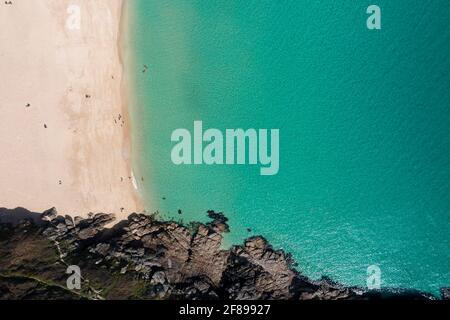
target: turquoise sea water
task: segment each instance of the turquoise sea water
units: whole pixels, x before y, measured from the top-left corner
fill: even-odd
[[[386,1],[314,0],[270,1],[136,0],[127,2],[131,13],[128,43],[133,50],[126,63],[132,83],[135,171],[149,211],[158,210],[167,217],[189,221],[206,219],[206,209],[223,210],[230,219],[231,232],[226,239],[228,243],[239,243],[249,235],[262,234],[275,246],[290,252],[299,263],[299,270],[314,278],[325,275],[345,284],[366,286],[367,266],[378,265],[381,270],[382,286],[413,288],[437,293],[439,288],[450,285],[450,28],[450,2],[446,0],[415,1],[411,0]],[[280,128],[280,173],[275,176],[261,176],[256,166],[175,166],[171,161],[171,132],[178,128],[193,129],[193,120],[202,120],[205,128]],[[369,31],[366,27],[366,7],[375,3],[382,8],[382,31]]]

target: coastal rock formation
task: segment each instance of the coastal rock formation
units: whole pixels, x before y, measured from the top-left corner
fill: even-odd
[[[442,288],[441,291],[442,299],[446,300],[450,300],[450,288]]]
[[[242,245],[234,246],[227,250],[221,248],[223,233],[228,231],[227,219],[223,214],[212,211],[207,212],[212,221],[206,224],[194,223],[187,226],[175,222],[158,220],[154,215],[134,214],[110,228],[106,227],[114,221],[114,215],[98,213],[85,219],[58,215],[54,208],[41,214],[31,213],[23,209],[15,209],[21,212],[20,219],[15,210],[0,210],[0,299],[32,299],[37,298],[60,299],[224,299],[228,300],[265,299],[369,299],[392,298],[433,299],[433,297],[419,292],[368,292],[359,288],[344,287],[326,278],[316,281],[304,277],[294,269],[295,262],[283,250],[276,250],[261,236],[250,237]],[[82,289],[71,291],[66,288],[66,270],[68,265],[76,265],[80,267],[82,279]],[[443,298],[448,298],[448,289],[442,289]]]

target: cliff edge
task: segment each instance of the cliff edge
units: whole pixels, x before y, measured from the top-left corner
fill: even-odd
[[[268,299],[296,300],[313,299],[331,300],[342,299],[435,299],[430,295],[415,291],[396,290],[382,291],[370,291],[360,288],[342,286],[326,278],[316,281],[303,276],[294,269],[295,263],[283,250],[276,250],[261,236],[251,237],[242,244],[226,250],[221,249],[223,233],[228,232],[227,218],[223,214],[209,211],[210,223],[193,223],[187,226],[174,222],[160,220],[153,216],[135,213],[111,228],[107,228],[115,219],[114,215],[98,213],[85,219],[59,215],[54,208],[39,214],[19,208],[14,210],[0,209],[0,299],[192,299],[201,300],[220,299],[229,300]],[[81,290],[68,290],[66,284],[67,266],[77,265],[81,272]],[[442,289],[443,298],[448,298],[448,289]]]

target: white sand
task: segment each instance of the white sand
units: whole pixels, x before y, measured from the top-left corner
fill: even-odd
[[[89,212],[116,213],[121,219],[132,212],[143,210],[142,205],[131,179],[129,125],[126,106],[121,94],[122,69],[119,52],[118,42],[122,0],[12,0],[13,5],[0,4],[0,207],[10,208],[21,207],[40,212],[54,206],[62,214],[86,216]],[[81,29],[70,30],[66,25],[69,14],[67,10],[70,5],[78,5],[81,10]]]

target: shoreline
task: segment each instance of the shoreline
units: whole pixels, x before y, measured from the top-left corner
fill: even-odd
[[[134,193],[135,202],[139,204],[141,211],[145,210],[143,194],[142,194],[138,184],[136,182],[134,164],[136,160],[136,155],[133,151],[134,138],[133,131],[133,110],[132,112],[133,104],[131,99],[132,95],[131,92],[133,84],[131,83],[129,74],[126,69],[126,51],[128,49],[124,44],[129,34],[128,26],[129,20],[129,13],[126,2],[125,0],[118,0],[121,2],[120,7],[120,13],[118,25],[117,50],[118,59],[122,70],[122,74],[120,88],[122,111],[126,118],[130,120],[125,123],[124,134],[124,144],[123,149],[128,150],[129,154],[127,165],[132,179],[131,180],[135,192]]]
[[[133,38],[132,30],[136,21],[134,3],[123,1],[121,21],[120,26],[119,51],[121,62],[124,67],[122,92],[128,106],[127,110],[131,125],[129,132],[131,143],[131,166],[136,188],[144,214],[153,202],[155,204],[154,194],[149,190],[152,190],[147,181],[152,181],[148,171],[143,169],[145,165],[145,158],[143,155],[143,142],[139,133],[143,129],[140,114],[143,103],[138,96],[136,88],[137,84],[136,74],[141,66],[137,64],[136,49],[134,45],[135,38]]]
[[[25,207],[35,211],[41,211],[54,206],[72,216],[86,216],[91,212],[110,212],[125,217],[134,212],[141,212],[143,208],[142,200],[134,188],[132,178],[132,128],[121,51],[123,0],[101,0],[94,2],[59,0],[39,0],[33,1],[15,0],[12,5],[0,4],[0,17],[4,23],[0,36],[0,40],[10,45],[0,49],[0,74],[8,75],[8,79],[0,89],[0,110],[2,114],[0,121],[0,145],[5,156],[0,158],[0,169],[4,175],[0,182],[0,207],[10,208]],[[69,10],[70,6],[78,7],[81,21],[80,28],[68,28],[68,21],[76,11]]]
[[[31,242],[45,245],[34,245],[34,250],[21,258],[29,261],[19,273],[14,265],[6,261],[0,265],[1,274],[7,277],[2,281],[7,281],[9,273],[14,270],[12,277],[22,276],[27,280],[30,274],[38,278],[46,277],[47,281],[59,282],[64,269],[57,269],[58,264],[55,260],[49,270],[48,260],[41,261],[44,256],[59,256],[53,253],[57,248],[63,264],[80,263],[85,278],[99,285],[108,287],[107,296],[97,294],[103,290],[86,290],[82,292],[87,299],[150,299],[251,300],[394,300],[402,299],[428,301],[449,299],[450,288],[442,286],[439,297],[427,292],[412,289],[387,287],[380,290],[371,290],[361,287],[344,285],[326,277],[316,280],[311,279],[296,270],[296,262],[284,250],[275,248],[262,236],[252,236],[226,250],[221,249],[222,236],[229,231],[226,218],[223,214],[212,211],[208,212],[209,222],[185,226],[177,222],[161,220],[156,217],[142,214],[132,214],[113,227],[109,227],[115,216],[99,213],[84,219],[74,219],[60,215],[53,209],[39,213],[21,210],[0,210],[0,228],[6,235],[0,239],[3,254],[9,255],[19,245],[27,246]],[[112,276],[124,285],[111,287],[105,280]],[[146,286],[139,297],[135,295],[135,287]],[[22,299],[20,288],[16,289],[14,299]],[[22,238],[19,244],[15,240],[18,234]],[[55,295],[54,299],[64,299]],[[28,298],[31,290],[26,291]],[[46,254],[38,253],[45,250]]]

